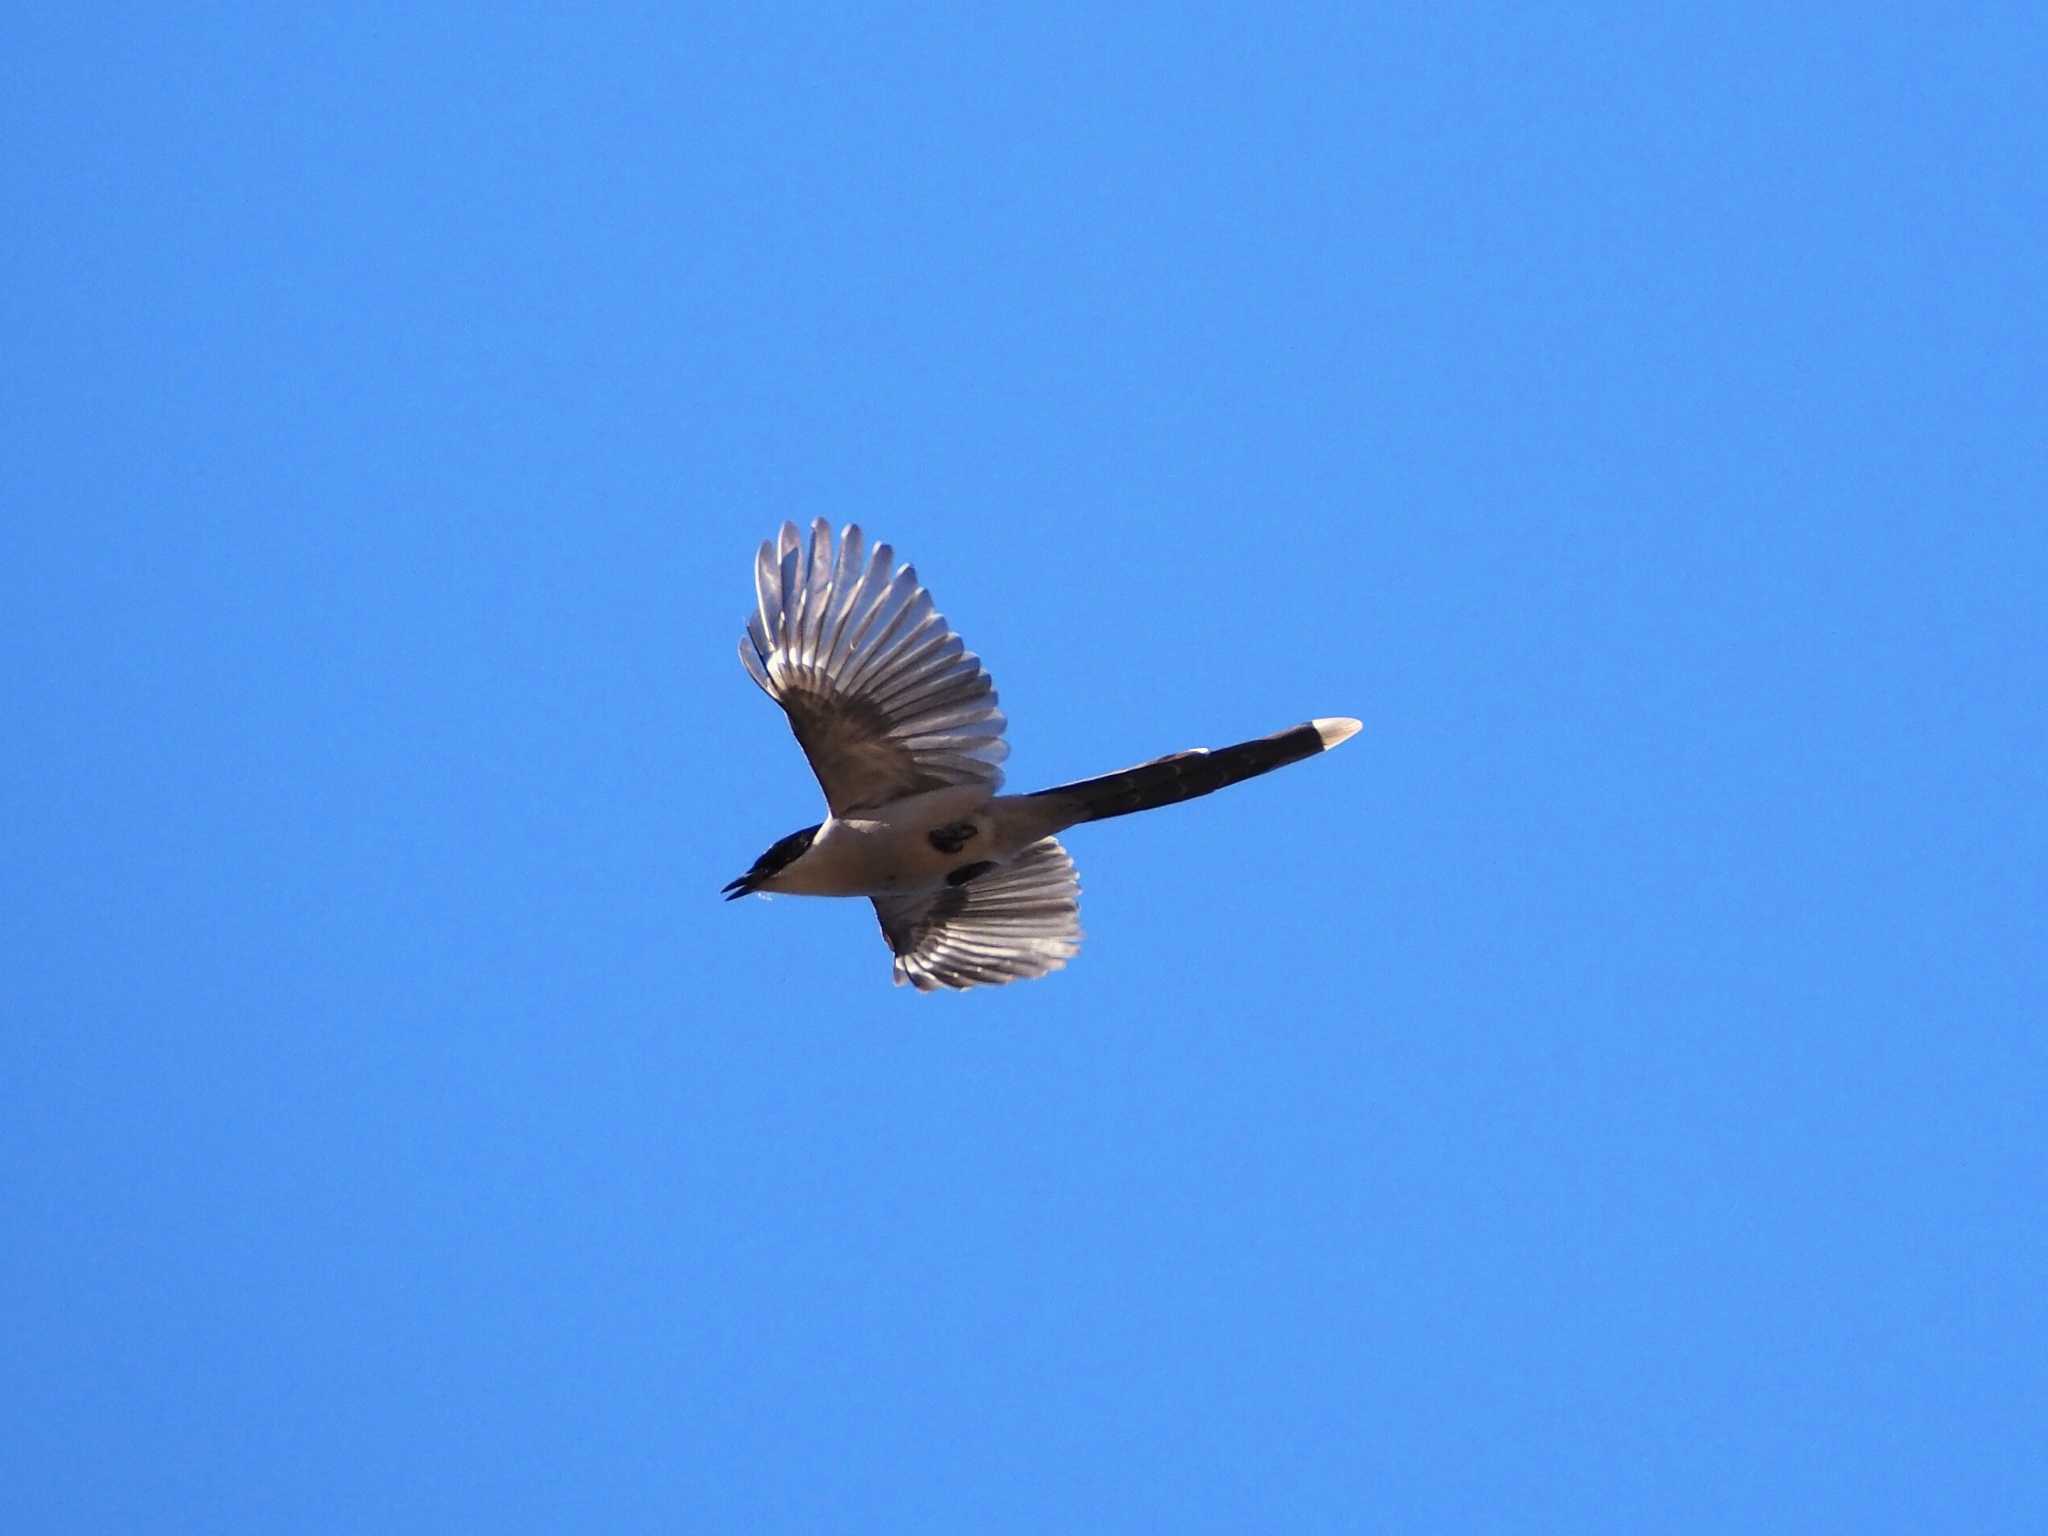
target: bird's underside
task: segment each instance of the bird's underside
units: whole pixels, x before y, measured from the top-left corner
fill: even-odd
[[[757,603],[739,650],[748,673],[783,708],[826,796],[827,821],[780,840],[726,890],[730,898],[756,891],[870,897],[895,960],[894,979],[926,991],[1036,978],[1062,966],[1079,948],[1078,878],[1055,834],[1070,826],[1192,799],[1326,750],[1358,731],[1355,719],[1320,719],[1231,747],[1176,753],[1126,770],[1025,795],[1000,795],[1007,744],[994,686],[980,662],[950,630],[908,564],[893,572],[889,545],[867,546],[859,529],[849,524],[836,547],[822,518],[804,539],[792,523],[761,549],[756,565]]]

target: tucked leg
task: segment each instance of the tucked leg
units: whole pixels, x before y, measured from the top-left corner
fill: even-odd
[[[976,834],[978,829],[972,821],[962,821],[934,828],[928,834],[928,839],[935,850],[950,855],[959,853]]]

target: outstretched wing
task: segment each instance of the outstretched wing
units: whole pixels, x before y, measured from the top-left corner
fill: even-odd
[[[1058,841],[1049,837],[1029,846],[1010,863],[958,887],[873,899],[884,935],[896,956],[893,981],[927,991],[943,986],[959,989],[1037,977],[1062,967],[1078,950],[1082,936],[1078,918],[1078,879],[1071,861]]]
[[[867,552],[858,526],[845,527],[835,555],[827,522],[813,523],[807,545],[793,523],[784,523],[778,541],[761,545],[756,568],[757,606],[739,648],[747,672],[784,710],[836,817],[923,791],[966,784],[984,784],[991,796],[1001,784],[1000,764],[1008,752],[992,680],[938,612],[909,564],[890,574],[893,551],[884,543]]]

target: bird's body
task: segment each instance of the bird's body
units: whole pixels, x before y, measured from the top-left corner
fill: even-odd
[[[793,524],[762,549],[756,567],[757,605],[740,652],[749,673],[783,707],[827,795],[829,818],[782,839],[725,889],[729,897],[758,892],[870,898],[896,958],[895,980],[924,990],[1001,982],[1043,974],[1064,964],[1079,947],[1078,880],[1056,835],[1071,826],[1190,799],[1334,747],[1360,729],[1353,718],[1320,719],[1232,747],[1178,753],[1108,775],[1023,795],[1001,795],[1004,722],[988,674],[946,626],[908,565],[890,575],[891,551],[883,544],[868,555],[858,527],[845,529],[836,552],[822,519],[806,545]]]
[[[869,896],[910,893],[943,887],[949,875],[979,862],[1005,863],[1051,829],[1032,835],[1027,828],[1045,817],[1031,816],[1015,795],[991,799],[978,785],[924,791],[863,812],[827,819],[802,857],[755,887],[777,893],[830,896]]]

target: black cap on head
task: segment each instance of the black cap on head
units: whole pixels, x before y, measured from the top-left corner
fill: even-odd
[[[747,873],[722,888],[726,899],[730,901],[755,891],[761,882],[770,878],[802,855],[810,846],[820,828],[820,824],[802,829],[779,840],[758,858]]]

